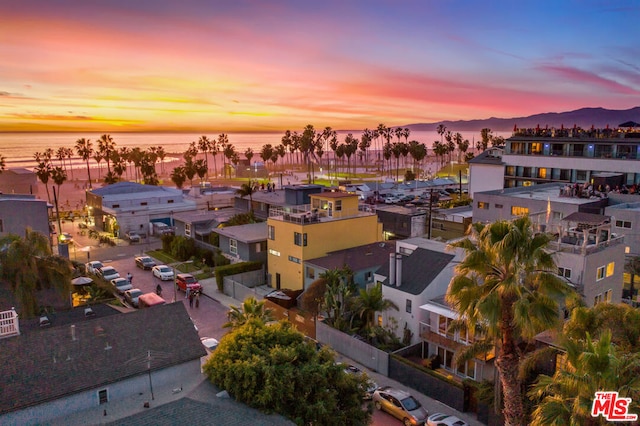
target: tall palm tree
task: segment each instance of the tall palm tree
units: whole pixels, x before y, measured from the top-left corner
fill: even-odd
[[[238,156],[237,155],[234,145],[230,143],[227,143],[223,151],[224,158],[229,161],[229,165],[230,165],[234,162],[234,158]],[[231,167],[229,167],[229,178],[231,178]],[[225,173],[227,168],[225,166]]]
[[[283,135],[281,139],[281,143],[284,147],[285,148],[285,152],[288,150],[292,142],[291,139],[291,132],[290,130],[286,130],[284,135]],[[288,159],[291,160],[291,158]]]
[[[138,182],[139,180],[139,170],[142,164],[143,159],[145,154],[140,147],[135,147],[130,151],[129,157],[132,162],[134,166],[135,176],[135,181]]]
[[[156,154],[161,165],[161,173],[165,174],[164,173],[164,158],[165,160],[167,154],[163,146],[158,146],[156,150]]]
[[[399,310],[398,306],[392,301],[383,297],[382,287],[379,283],[367,289],[361,289],[355,303],[355,309],[359,316],[365,320],[366,327],[373,327],[375,324],[375,312],[383,312],[390,309]]]
[[[223,156],[223,174],[226,178],[226,170],[225,151],[229,142],[228,135],[223,133],[218,136],[217,145],[213,148],[215,149],[212,153],[214,157],[214,167],[216,163],[216,157],[219,152],[222,152]]]
[[[507,425],[525,424],[522,381],[518,373],[524,357],[518,344],[531,339],[540,332],[554,327],[561,323],[560,300],[576,293],[557,275],[557,268],[552,254],[546,249],[551,237],[546,234],[534,234],[531,221],[527,215],[512,221],[500,221],[487,225],[474,223],[472,236],[449,246],[464,249],[465,257],[457,267],[446,294],[446,299],[459,314],[461,320],[469,330],[475,330],[477,325],[486,327],[486,340],[493,343],[497,350],[496,364],[504,396],[504,417]]]
[[[55,166],[51,171],[51,177],[55,184],[57,188],[57,196],[58,200],[61,200],[61,195],[60,188],[63,183],[67,180],[67,173],[65,169],[59,166]]]
[[[76,152],[82,159],[86,164],[88,176],[89,184],[89,188],[92,188],[90,171],[89,160],[93,154],[93,144],[89,139],[81,138],[76,141],[75,148]]]
[[[561,344],[566,352],[566,363],[557,369],[553,376],[540,375],[528,394],[531,399],[539,403],[533,412],[531,425],[537,426],[550,425],[601,425],[610,424],[602,417],[592,417],[591,412],[596,391],[618,391],[621,397],[631,398],[631,412],[637,412],[640,408],[640,356],[637,352],[623,353],[613,344],[611,330],[608,329],[601,334],[599,341],[594,341],[588,333],[580,340],[567,339]]]
[[[50,162],[46,160],[42,160],[37,163],[37,165],[35,169],[35,173],[38,178],[45,186],[49,203],[51,203],[51,199],[48,187],[48,183],[50,178],[52,174],[53,168]]]
[[[175,183],[177,188],[182,189],[185,182],[187,178],[186,175],[184,166],[176,166],[172,171],[170,176],[171,180]]]
[[[275,320],[273,310],[265,306],[266,301],[264,300],[259,301],[254,297],[249,297],[244,300],[241,307],[231,305],[227,315],[229,321],[222,326],[228,328],[235,329],[245,324],[250,320],[255,319],[259,320],[265,324]]]
[[[308,124],[304,129],[299,141],[300,143],[300,150],[303,156],[304,161],[307,167],[307,182],[311,184],[311,157],[313,154],[315,146],[314,144],[316,140],[316,131],[313,125]]]
[[[98,141],[98,151],[103,159],[107,162],[107,170],[109,176],[111,173],[110,162],[112,153],[116,150],[116,145],[112,138],[109,134],[103,134]]]
[[[208,172],[209,168],[208,161],[208,152],[210,151],[211,147],[211,141],[207,138],[209,137],[202,135],[204,136],[201,136],[198,142],[198,146],[201,152],[205,153],[205,159],[204,159],[207,172],[206,174],[208,180]]]
[[[0,175],[6,168],[6,159],[1,153],[0,156]]]
[[[414,162],[413,168],[414,172],[418,165],[427,155],[427,148],[423,143],[419,143],[418,141],[413,140],[408,143],[409,149],[409,155],[413,158]],[[416,178],[418,175],[416,172]]]

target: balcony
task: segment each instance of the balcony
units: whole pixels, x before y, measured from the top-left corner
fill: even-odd
[[[19,325],[18,315],[14,308],[10,310],[0,312],[0,338],[2,338],[19,335],[20,334]]]

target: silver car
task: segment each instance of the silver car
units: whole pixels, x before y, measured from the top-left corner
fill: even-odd
[[[173,269],[168,266],[164,265],[157,265],[152,268],[152,272],[154,276],[162,280],[163,281],[173,280],[174,278],[174,273]]]
[[[426,409],[413,397],[408,393],[404,391],[387,386],[376,389],[373,395],[373,399],[376,409],[385,411],[403,422],[404,426],[416,426],[425,424],[429,415]]]

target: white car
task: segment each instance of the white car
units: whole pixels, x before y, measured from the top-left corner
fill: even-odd
[[[152,268],[152,272],[154,276],[162,280],[163,281],[173,280],[174,278],[174,273],[173,269],[166,265],[157,265]]]
[[[87,273],[96,274],[98,270],[104,266],[100,261],[91,261],[85,264],[85,265]]]
[[[462,420],[454,416],[441,413],[435,413],[428,417],[426,425],[431,426],[468,426],[468,424]]]
[[[218,339],[206,337],[201,337],[201,341],[203,345],[207,351],[207,353],[210,353],[214,351],[217,347],[219,343]]]
[[[400,200],[398,197],[394,196],[389,196],[384,199],[385,204],[395,204],[400,202]]]
[[[123,278],[119,277],[121,278],[116,278],[111,280],[111,283],[119,294],[123,294],[124,292],[133,288],[133,287],[126,278]]]
[[[113,280],[111,279],[119,278],[120,276],[116,269],[110,266],[103,266],[103,267],[97,270],[97,275],[108,281]]]

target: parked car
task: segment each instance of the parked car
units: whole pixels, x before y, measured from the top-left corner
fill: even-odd
[[[119,294],[123,294],[124,292],[133,288],[133,287],[126,278],[123,278],[119,277],[121,278],[116,278],[111,280],[111,283]]]
[[[174,276],[174,273],[173,269],[168,266],[164,265],[157,265],[152,267],[152,272],[154,276],[162,280],[163,281],[173,280]]]
[[[127,231],[125,235],[128,240],[132,243],[139,242],[141,241],[141,237],[137,232],[133,231]]]
[[[427,410],[412,396],[407,392],[387,386],[376,389],[373,395],[373,399],[376,409],[385,411],[403,422],[405,426],[415,426],[425,424],[429,415]]]
[[[147,269],[151,270],[156,264],[154,260],[150,257],[148,256],[137,256],[139,257],[135,257],[135,260],[136,266],[144,270],[148,270]]]
[[[188,287],[190,291],[201,291],[202,287],[201,286],[193,275],[184,273],[182,274],[177,274],[176,279],[177,287],[181,290],[186,292],[186,290]]]
[[[367,388],[365,389],[365,393],[364,400],[371,400],[375,391],[378,387],[377,383],[367,377]],[[346,373],[355,375],[359,376],[366,375],[366,374],[362,372],[359,368],[353,365],[349,364],[350,365],[346,365],[344,370]]]
[[[140,289],[134,288],[124,292],[124,298],[126,302],[135,308],[138,308],[138,299],[143,293]]]
[[[100,261],[91,261],[85,264],[86,272],[89,273],[93,274],[97,274],[97,271],[104,266]]]
[[[395,204],[401,201],[400,200],[398,197],[394,196],[389,196],[384,198],[384,203],[387,204]]]
[[[468,423],[465,422],[457,417],[441,413],[436,413],[428,417],[426,425],[431,426],[468,426]]]
[[[217,347],[219,343],[218,339],[207,337],[203,337],[200,339],[208,354],[214,351]]]
[[[108,266],[103,266],[97,270],[97,275],[108,281],[120,277],[120,275],[114,267]]]

